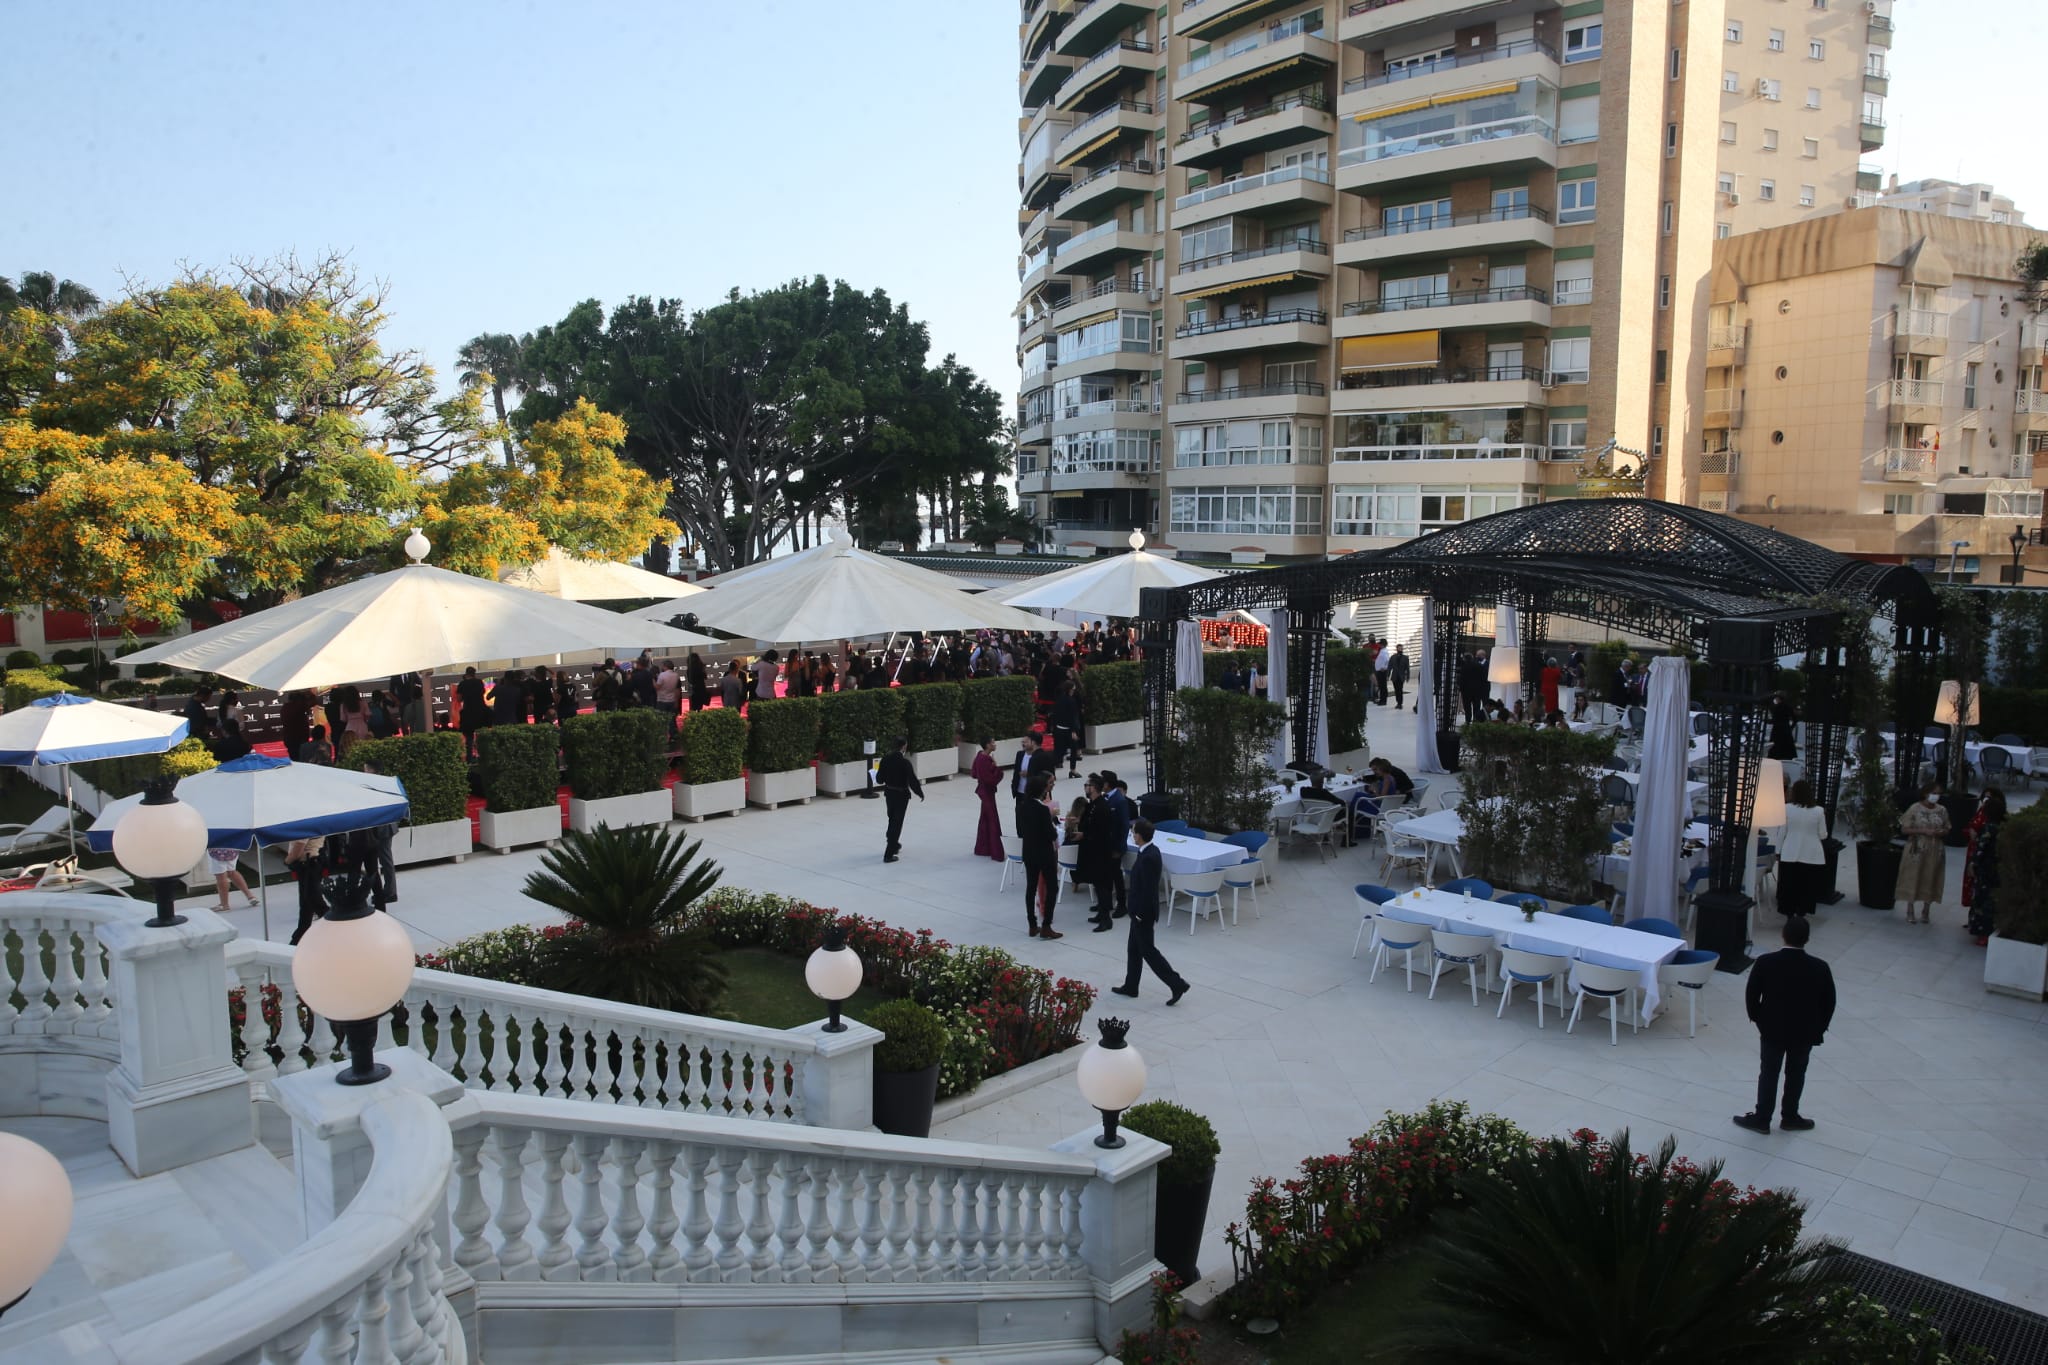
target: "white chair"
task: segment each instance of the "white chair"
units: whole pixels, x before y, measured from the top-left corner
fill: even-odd
[[[1001,841],[1005,855],[999,892],[1007,889],[1013,869],[1021,873],[1024,864],[1022,839],[1018,836],[1003,835]]]
[[[1437,800],[1437,810],[1449,810],[1458,806],[1462,800],[1462,792],[1456,789],[1449,789],[1439,793]]]
[[[1387,902],[1364,895],[1361,890],[1354,889],[1354,898],[1360,910],[1360,921],[1351,956],[1354,960],[1358,955],[1360,944],[1364,942],[1368,924],[1373,927],[1373,937],[1367,948],[1369,954],[1377,949],[1379,940],[1377,922],[1381,907]],[[1373,888],[1385,893],[1387,888]]]
[[[1222,885],[1232,891],[1232,914],[1231,923],[1234,928],[1238,922],[1239,900],[1241,893],[1250,891],[1256,918],[1263,918],[1257,895],[1257,886],[1264,865],[1259,857],[1248,855],[1243,862],[1222,870]]]
[[[1618,1009],[1625,1004],[1631,1007],[1631,1031],[1636,1032],[1638,1027],[1631,996],[1642,984],[1638,971],[1580,961],[1577,965],[1573,985],[1575,996],[1574,1006],[1567,1027],[1568,1034],[1574,1029],[1587,996],[1607,1000],[1610,1026],[1610,1046],[1618,1045]]]
[[[1492,931],[1464,932],[1439,929],[1432,934],[1432,965],[1429,998],[1433,999],[1440,975],[1445,967],[1466,966],[1472,1006],[1478,1008],[1478,973],[1487,967],[1488,953],[1496,946]]]
[[[1408,867],[1419,882],[1426,875],[1431,849],[1427,841],[1401,834],[1400,829],[1405,821],[1396,814],[1382,820],[1380,830],[1384,853],[1381,881],[1386,883],[1396,865]]]
[[[1674,960],[1659,966],[1660,986],[1685,988],[1688,1005],[1688,1037],[1695,1037],[1704,989],[1716,973],[1719,954],[1703,950],[1684,950]]]
[[[0,857],[9,857],[63,843],[72,823],[73,813],[69,806],[55,805],[26,824],[0,824]]]
[[[1500,975],[1503,987],[1501,1003],[1497,1009],[1497,1019],[1503,1016],[1516,984],[1534,985],[1536,992],[1536,1007],[1539,1029],[1543,1028],[1543,988],[1546,983],[1556,982],[1557,1013],[1564,1019],[1565,980],[1571,966],[1570,959],[1560,955],[1539,953],[1503,946],[1500,951]]]
[[[1401,917],[1401,912],[1384,910],[1375,920],[1376,953],[1368,979],[1369,984],[1376,979],[1377,973],[1385,963],[1389,952],[1404,953],[1404,969],[1407,979],[1407,989],[1412,992],[1414,957],[1416,949],[1429,953],[1433,940],[1433,927],[1429,924],[1415,922]]]
[[[1063,899],[1064,891],[1078,869],[1080,850],[1080,844],[1062,844],[1058,851],[1058,874],[1056,886],[1055,906]]]
[[[1190,930],[1191,936],[1202,914],[1218,914],[1220,927],[1221,893],[1226,871],[1218,869],[1213,871],[1172,875],[1166,922],[1170,925],[1174,906],[1183,894],[1189,898]]]
[[[1318,802],[1305,806],[1288,825],[1287,841],[1290,846],[1304,841],[1317,844],[1321,856],[1328,857],[1339,819],[1345,814],[1345,806]]]

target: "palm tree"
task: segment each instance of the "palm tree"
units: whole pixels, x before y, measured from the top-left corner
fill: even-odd
[[[17,284],[0,276],[0,315],[28,306],[56,318],[75,320],[96,312],[101,303],[96,293],[86,286],[68,279],[60,280],[51,272],[30,271],[22,274]]]
[[[1606,1146],[1575,1141],[1548,1143],[1507,1163],[1496,1176],[1460,1177],[1467,1208],[1441,1221],[1425,1252],[1433,1257],[1427,1289],[1388,1343],[1418,1359],[1447,1362],[1516,1362],[1520,1365],[1756,1365],[1807,1360],[1821,1318],[1820,1297],[1840,1278],[1833,1259],[1842,1247],[1825,1239],[1798,1239],[1804,1206],[1788,1196],[1769,1192],[1746,1199],[1720,1178],[1721,1162],[1700,1169],[1674,1160],[1675,1141],[1667,1138],[1653,1158],[1632,1154],[1625,1130]]]
[[[508,390],[522,386],[522,341],[507,333],[488,333],[479,335],[466,342],[458,354],[458,379],[465,389],[488,383],[498,424],[504,429],[503,444],[505,463],[509,466],[513,460],[506,397]]]
[[[571,916],[579,925],[555,940],[546,973],[549,988],[653,1008],[706,1015],[716,1008],[728,977],[707,927],[687,925],[688,907],[720,882],[721,867],[698,857],[701,845],[653,825],[615,831],[602,825],[593,832],[570,831],[542,860],[542,870],[531,874],[522,888],[526,896]]]

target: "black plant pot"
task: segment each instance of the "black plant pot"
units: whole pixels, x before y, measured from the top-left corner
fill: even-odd
[[[887,1134],[923,1138],[929,1136],[936,1097],[939,1063],[915,1072],[875,1072],[873,1079],[873,1121],[880,1131]]]
[[[1199,1181],[1190,1183],[1157,1181],[1155,1201],[1155,1257],[1187,1286],[1201,1278],[1197,1260],[1204,1231],[1215,1171],[1213,1164]]]
[[[1903,843],[1859,841],[1856,846],[1857,871],[1859,887],[1859,903],[1866,908],[1888,910],[1895,906],[1896,887],[1903,853]]]
[[[1844,846],[1842,841],[1829,837],[1823,840],[1824,858],[1824,874],[1816,897],[1819,904],[1829,905],[1838,903],[1844,898],[1838,888],[1839,855]]]
[[[1949,815],[1951,827],[1944,840],[1946,847],[1964,847],[1968,841],[1968,825],[1974,817],[1980,798],[1968,792],[1945,791],[1940,798],[1942,805]]]
[[[1446,772],[1456,772],[1461,770],[1459,761],[1460,743],[1458,732],[1454,729],[1444,728],[1438,730],[1436,737],[1439,761]]]

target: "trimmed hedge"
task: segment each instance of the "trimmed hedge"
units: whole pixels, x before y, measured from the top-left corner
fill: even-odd
[[[79,692],[78,688],[49,673],[34,669],[23,669],[9,672],[0,699],[6,711],[16,710],[44,697]]]
[[[750,771],[761,773],[793,772],[810,767],[817,753],[821,706],[816,698],[800,697],[775,700],[759,699],[750,704],[748,717],[746,763]]]
[[[216,767],[218,762],[200,739],[187,739],[166,753],[140,755],[76,764],[78,777],[109,797],[116,799],[142,791],[147,782],[159,776],[169,776],[180,779]]]
[[[1233,663],[1241,674],[1247,664],[1256,664],[1262,675],[1266,672],[1267,652],[1264,648],[1253,649],[1210,651],[1204,653],[1204,686],[1219,687],[1223,677]]]
[[[947,1031],[935,1012],[912,1000],[894,998],[870,1009],[862,1022],[886,1035],[875,1047],[872,1064],[875,1072],[894,1074],[919,1072],[940,1062],[947,1043]]]
[[[667,769],[666,750],[668,730],[666,717],[659,711],[639,707],[570,717],[561,724],[562,745],[572,797],[587,801],[661,790]]]
[[[1135,662],[1091,665],[1082,669],[1079,676],[1084,725],[1099,726],[1137,720],[1143,717],[1143,664]]]
[[[33,651],[22,649],[17,649],[7,654],[4,666],[9,670],[39,668],[43,662],[40,656]]]
[[[903,701],[898,688],[867,688],[826,694],[817,699],[820,704],[820,756],[822,762],[835,764],[859,761],[865,758],[864,743],[874,740],[879,754],[885,741],[903,732]]]
[[[978,744],[983,737],[1004,740],[1020,737],[1030,732],[1036,721],[1036,681],[1027,675],[973,680],[962,685],[960,735],[965,742]]]
[[[1183,1185],[1196,1184],[1213,1173],[1221,1149],[1213,1125],[1202,1114],[1170,1102],[1155,1100],[1134,1105],[1122,1112],[1121,1127],[1154,1139],[1172,1148],[1172,1153],[1158,1168],[1159,1181]]]
[[[2048,717],[2048,690],[1984,685],[1978,688],[1980,723],[1976,728],[1987,737],[2002,733],[2017,734],[2033,742],[2036,731],[2042,729],[2042,717]]]
[[[468,812],[468,770],[461,736],[452,732],[357,741],[351,748],[343,766],[360,771],[373,762],[384,772],[402,780],[410,807],[404,826],[419,826],[464,819]]]
[[[679,742],[682,749],[681,781],[689,786],[741,779],[747,745],[747,723],[740,711],[716,707],[689,713],[681,725]]]
[[[1365,650],[1353,648],[1330,648],[1326,655],[1326,681],[1325,690],[1330,752],[1340,754],[1364,748],[1366,744],[1367,712],[1367,690],[1372,681],[1373,661]]]
[[[909,736],[911,752],[924,752],[952,748],[956,741],[963,687],[955,683],[930,683],[899,688],[904,703],[904,730]],[[879,752],[888,752],[887,736]]]
[[[556,806],[560,781],[558,734],[551,725],[508,725],[490,727],[477,732],[477,774],[486,809],[496,814]]]

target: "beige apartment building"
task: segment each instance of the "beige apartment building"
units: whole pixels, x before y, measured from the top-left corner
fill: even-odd
[[[1121,0],[1037,0],[1024,6],[1020,54],[1019,492],[1059,542],[1113,548],[1133,526],[1148,526],[1181,552],[1311,558],[1390,543],[1475,516],[1577,491],[1581,452],[1610,438],[1659,460],[1656,487],[1670,497],[1689,492],[1685,462],[1666,459],[1666,433],[1690,430],[1700,414],[1714,235],[1840,207],[1855,192],[1870,113],[1862,75],[1881,14],[1861,0],[1601,0],[1563,5],[1550,0],[1192,0],[1162,9]],[[1751,204],[1719,191],[1720,175],[1758,176],[1770,88],[1724,89],[1734,50],[1781,30],[1794,55],[1824,43],[1778,136],[1798,189]],[[1820,82],[1822,108],[1806,111],[1806,82]]]
[[[1849,553],[1947,571],[1953,553],[1958,581],[1999,579],[2015,527],[2032,533],[2040,526],[2048,447],[2047,316],[2023,293],[2015,262],[2037,235],[2022,227],[1875,206],[1752,233],[1717,243],[1711,285],[1707,402],[1687,446],[1699,452],[1699,502]]]
[[[2024,215],[2011,198],[1996,191],[1991,185],[1979,182],[1967,184],[1932,178],[1900,183],[1894,178],[1873,197],[1875,205],[2024,226]]]

